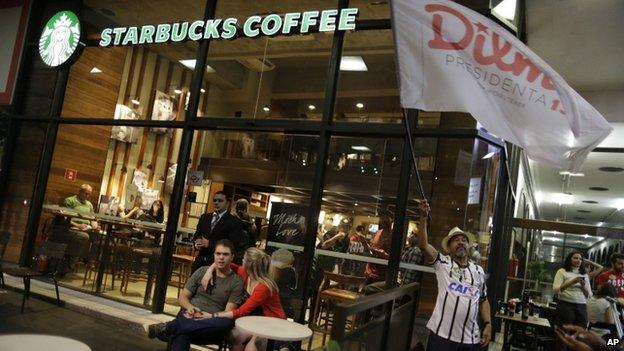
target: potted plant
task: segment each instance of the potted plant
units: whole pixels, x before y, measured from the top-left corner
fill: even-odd
[[[532,261],[528,266],[528,270],[530,274],[530,278],[536,280],[536,284],[535,285],[534,290],[539,291],[539,287],[540,283],[548,279],[548,275],[546,270],[542,261]]]

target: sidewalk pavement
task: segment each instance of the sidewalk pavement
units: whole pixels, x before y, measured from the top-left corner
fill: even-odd
[[[27,302],[24,314],[20,313],[23,286],[22,279],[4,274],[7,290],[0,293],[0,334],[15,333],[29,333],[48,334],[69,337],[84,342],[94,350],[166,350],[166,344],[157,340],[152,340],[147,337],[147,325],[172,320],[173,316],[162,314],[154,314],[147,310],[115,301],[66,288],[59,287],[60,296],[63,306],[57,306],[54,285],[43,281],[31,280],[31,296]],[[206,351],[212,349],[193,345],[192,350]]]

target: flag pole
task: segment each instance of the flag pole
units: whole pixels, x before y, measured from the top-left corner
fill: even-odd
[[[413,170],[417,180],[422,199],[428,201],[424,191],[420,174],[417,165],[414,149],[414,144],[412,134],[412,130],[410,126],[408,109],[402,107],[402,111],[404,119],[404,123],[406,134],[406,139],[409,144],[410,154],[412,161]],[[390,9],[391,13],[391,25],[393,32],[393,36],[395,48],[395,64],[397,81],[400,91],[401,82],[400,73],[399,57],[397,49],[397,36],[394,32],[396,28],[394,5],[393,7],[391,3]],[[431,215],[429,212],[428,218],[431,222]],[[415,110],[417,116],[419,110]],[[406,155],[402,156],[406,158]]]
[[[406,132],[406,138],[409,145],[410,154],[412,161],[411,163],[415,174],[422,198],[424,201],[428,201],[423,188],[422,181],[417,165],[417,161],[414,150],[414,145],[411,126],[410,126],[408,109],[403,108],[404,124]],[[429,212],[428,218],[429,222],[431,219],[431,215]],[[417,115],[419,110],[415,110]],[[403,157],[407,157],[404,154]]]

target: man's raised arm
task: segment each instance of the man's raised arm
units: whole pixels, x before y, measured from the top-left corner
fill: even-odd
[[[424,264],[432,264],[435,260],[439,252],[430,244],[428,242],[427,224],[430,211],[430,205],[425,201],[421,201],[423,202],[419,202],[417,208],[420,215],[420,220],[418,226],[417,244],[418,246],[424,254]]]

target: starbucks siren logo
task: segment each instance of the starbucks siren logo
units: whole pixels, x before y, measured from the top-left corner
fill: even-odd
[[[70,11],[62,11],[55,14],[46,24],[39,41],[39,52],[42,59],[48,66],[55,67],[65,63],[75,52],[79,43],[81,31],[80,27],[80,23],[76,15]]]

